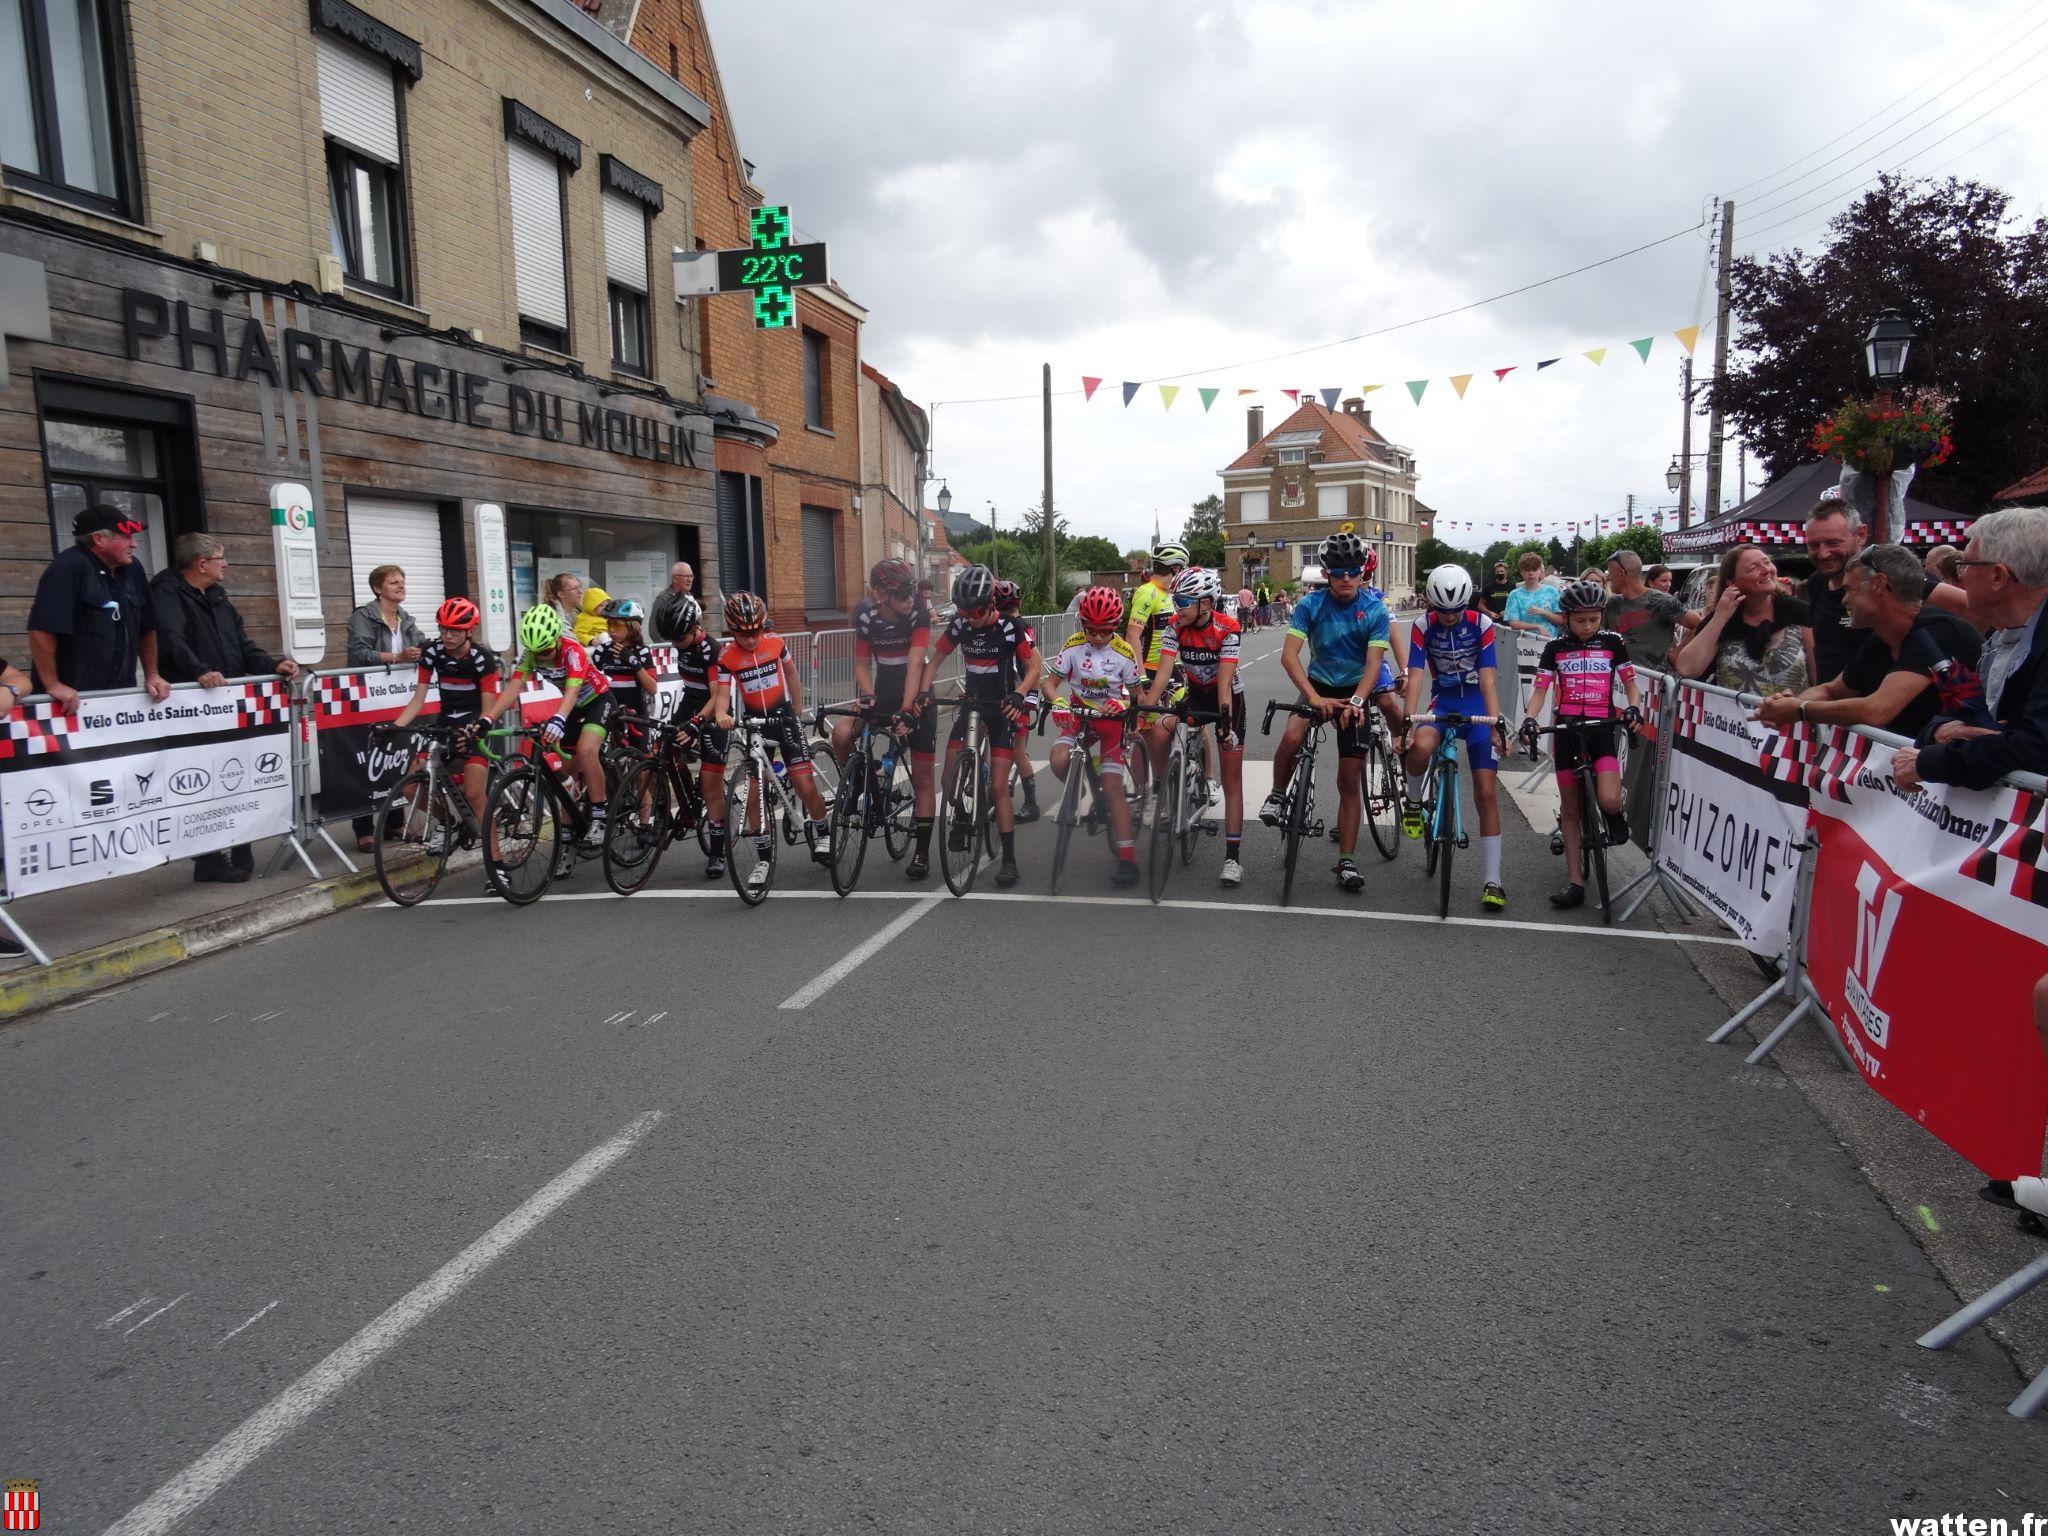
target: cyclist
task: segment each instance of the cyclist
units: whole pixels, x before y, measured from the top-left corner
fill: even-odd
[[[1424,587],[1428,613],[1411,631],[1406,711],[1411,718],[1418,712],[1424,680],[1434,679],[1428,713],[1455,713],[1472,718],[1462,730],[1471,766],[1480,824],[1484,869],[1483,910],[1503,910],[1507,899],[1501,880],[1501,840],[1496,744],[1504,751],[1507,727],[1498,706],[1495,628],[1491,616],[1472,607],[1473,579],[1460,565],[1444,564],[1431,572]],[[1403,818],[1403,832],[1412,839],[1421,837],[1424,825],[1423,776],[1442,731],[1434,726],[1410,727],[1404,740],[1409,807]]]
[[[562,699],[542,727],[542,744],[552,749],[566,739],[570,742],[572,767],[583,782],[591,812],[591,825],[583,839],[586,849],[603,847],[608,790],[601,755],[611,709],[608,678],[596,668],[584,647],[566,632],[563,617],[551,604],[541,603],[527,609],[517,627],[521,658],[507,684],[481,713],[481,721],[488,728],[518,702],[526,678],[555,684]]]
[[[1158,664],[1161,627],[1170,620],[1172,609],[1171,589],[1174,579],[1192,563],[1186,547],[1178,543],[1161,543],[1153,549],[1151,575],[1131,596],[1125,638],[1144,670],[1144,686],[1149,689],[1152,671]],[[1148,781],[1149,754],[1139,753],[1130,767],[1134,805],[1143,801]],[[1152,722],[1139,721],[1141,729]]]
[[[995,605],[995,578],[986,566],[975,565],[958,572],[953,581],[952,596],[956,612],[934,647],[934,665],[957,649],[963,657],[966,699],[1000,701],[1000,709],[982,712],[991,747],[991,784],[1008,786],[1016,728],[1024,719],[1024,695],[1038,688],[1044,663],[1022,622],[1001,617]],[[1014,816],[1007,792],[991,797],[1004,854],[995,881],[1000,886],[1012,886],[1021,878],[1015,859]],[[958,710],[947,742],[945,772],[949,783],[954,760],[965,738],[969,711]],[[962,852],[973,829],[957,826],[952,832]]]
[[[624,598],[609,600],[599,612],[605,620],[608,638],[591,652],[592,663],[607,676],[614,714],[631,709],[651,719],[658,718],[658,689],[652,652],[644,642],[644,608],[636,599]]]
[[[741,590],[727,598],[724,614],[731,634],[718,655],[713,695],[714,720],[722,732],[734,729],[739,714],[766,718],[765,735],[781,756],[788,780],[808,816],[814,859],[823,862],[830,858],[830,824],[803,738],[800,720],[801,692],[782,637],[767,628],[767,606],[757,595]],[[755,835],[764,855],[749,876],[749,885],[762,886],[771,878],[767,846],[775,832],[762,807],[762,825]]]
[[[1028,750],[1019,750],[1014,759],[1024,798],[1023,804],[1016,809],[1015,820],[1020,824],[1035,822],[1041,815],[1036,796],[1035,768]],[[1013,582],[999,579],[996,584],[996,601],[999,614],[1023,625],[1027,638],[1035,649],[1039,648],[1035,630],[1021,615],[1021,587]],[[1036,689],[1024,695],[1026,712],[1024,722],[1027,731],[1036,718],[1042,701]]]
[[[1370,737],[1364,722],[1368,681],[1375,692],[1394,683],[1383,662],[1390,646],[1390,620],[1384,603],[1365,588],[1367,544],[1354,534],[1338,533],[1325,538],[1318,550],[1328,585],[1304,595],[1290,616],[1280,660],[1284,672],[1300,691],[1301,701],[1335,723],[1339,768],[1338,863],[1334,871],[1341,889],[1356,893],[1365,883],[1354,857],[1363,808],[1360,776]],[[1261,821],[1279,827],[1285,810],[1285,791],[1309,726],[1307,720],[1292,716],[1274,756],[1273,789],[1259,811]],[[1305,665],[1301,654],[1305,645],[1312,655]]]
[[[1131,808],[1124,793],[1128,691],[1141,675],[1132,647],[1115,630],[1124,608],[1120,595],[1110,587],[1094,586],[1081,593],[1076,606],[1081,627],[1045,665],[1060,680],[1053,685],[1053,719],[1059,732],[1049,759],[1055,777],[1066,780],[1075,746],[1087,752],[1090,737],[1100,746],[1100,785],[1109,820],[1114,857],[1112,882],[1127,887],[1139,881]],[[1117,718],[1079,718],[1070,708],[1077,701],[1088,708]]]
[[[1566,632],[1548,642],[1541,654],[1522,729],[1524,743],[1533,752],[1540,715],[1551,688],[1557,688],[1557,718],[1598,721],[1582,738],[1558,737],[1554,757],[1561,806],[1564,850],[1568,872],[1576,876],[1580,868],[1580,826],[1576,775],[1581,759],[1581,740],[1593,756],[1597,797],[1604,814],[1608,844],[1627,842],[1629,830],[1622,800],[1614,694],[1616,682],[1624,687],[1629,702],[1619,719],[1630,729],[1639,727],[1643,717],[1640,688],[1624,637],[1602,627],[1607,594],[1597,583],[1578,580],[1566,588],[1558,601]],[[1584,883],[1574,880],[1549,898],[1553,908],[1570,909],[1584,905]]]
[[[1230,888],[1242,883],[1241,845],[1243,818],[1242,762],[1245,727],[1245,703],[1239,671],[1241,628],[1234,619],[1219,610],[1224,587],[1215,571],[1191,566],[1173,584],[1174,617],[1162,637],[1159,665],[1139,707],[1147,711],[1158,704],[1175,674],[1184,680],[1187,706],[1223,716],[1215,729],[1221,762],[1225,850],[1220,882]],[[1162,718],[1143,732],[1155,775],[1163,771],[1172,726]],[[1193,737],[1199,741],[1207,727],[1194,729]]]
[[[415,692],[391,724],[401,730],[414,722],[423,709],[430,686],[439,686],[439,720],[449,727],[475,723],[500,689],[498,658],[475,636],[482,617],[474,602],[458,595],[442,602],[436,616],[438,636],[420,651]],[[473,731],[462,767],[463,789],[479,819],[482,815],[488,763],[476,746]]]
[[[936,743],[935,716],[925,697],[932,617],[909,561],[886,559],[875,564],[870,573],[870,593],[853,612],[855,692],[865,706],[895,715],[897,729],[907,731],[914,796],[915,845],[905,871],[908,880],[922,880],[927,874],[935,805],[933,765]],[[841,717],[833,723],[832,746],[835,758],[843,764],[860,727],[855,717]]]
[[[708,879],[720,878],[726,873],[723,783],[728,737],[709,717],[718,676],[718,645],[705,630],[701,605],[687,593],[668,606],[682,691],[676,706],[676,719],[689,722],[696,728],[695,755],[708,830],[709,851],[704,875]]]

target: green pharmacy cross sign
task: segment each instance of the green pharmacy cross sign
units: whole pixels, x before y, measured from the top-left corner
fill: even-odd
[[[756,328],[786,328],[794,323],[794,289],[824,284],[828,279],[826,246],[822,243],[795,244],[787,206],[765,206],[752,211],[749,230],[750,248],[717,252],[717,287],[720,292],[746,291],[752,295]]]

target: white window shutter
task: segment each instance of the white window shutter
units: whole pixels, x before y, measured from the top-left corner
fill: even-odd
[[[1322,518],[1344,518],[1348,509],[1348,488],[1340,485],[1332,486],[1318,486],[1318,516]]]
[[[1269,508],[1270,492],[1265,490],[1242,492],[1240,506],[1241,521],[1245,523],[1262,523],[1269,520]]]
[[[568,323],[560,170],[557,160],[519,139],[507,139],[512,214],[516,288],[519,313],[546,324],[566,328]]]
[[[373,599],[368,586],[368,573],[382,564],[397,564],[406,573],[407,593],[403,606],[423,631],[431,633],[435,614],[446,595],[439,509],[431,503],[351,496],[346,503],[352,574],[351,607]]]
[[[644,204],[608,189],[603,194],[604,251],[607,277],[610,281],[644,294],[648,291],[647,220]]]
[[[394,167],[401,164],[395,78],[391,65],[323,32],[315,34],[322,126],[326,135]]]

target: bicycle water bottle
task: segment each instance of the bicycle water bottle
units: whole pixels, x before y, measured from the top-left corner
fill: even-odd
[[[786,779],[787,773],[786,766],[779,755],[772,759],[773,772],[779,780]]]

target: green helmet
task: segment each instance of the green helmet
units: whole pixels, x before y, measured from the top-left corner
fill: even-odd
[[[563,623],[559,612],[549,604],[536,604],[522,615],[519,626],[520,645],[529,652],[542,652],[554,649],[563,637]]]

